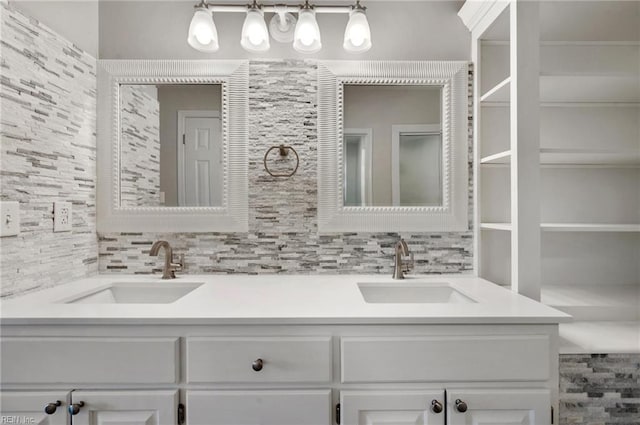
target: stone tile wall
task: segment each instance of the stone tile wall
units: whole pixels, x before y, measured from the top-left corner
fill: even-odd
[[[96,60],[40,23],[21,14],[2,2],[0,6],[1,35],[0,42],[0,200],[20,201],[21,223],[21,235],[0,239],[0,295],[6,297],[97,273],[97,250],[95,192],[96,174]],[[72,201],[72,232],[53,233],[53,201]]]
[[[560,425],[640,425],[640,354],[581,354],[577,355],[560,355]]]
[[[122,107],[121,118],[122,125],[121,143],[122,155],[120,171],[121,181],[121,205],[126,207],[147,206],[160,206],[160,109],[155,86],[145,85],[123,85],[120,90]],[[149,91],[156,91],[155,97]]]
[[[326,236],[317,235],[317,65],[313,60],[255,60],[250,62],[249,119],[249,233],[112,233],[99,235],[100,272],[148,273],[161,267],[162,259],[149,257],[148,252],[154,240],[167,239],[178,253],[186,254],[187,273],[376,273],[391,274],[394,242],[401,236],[405,237],[415,255],[417,273],[448,273],[471,272],[473,236],[471,229],[466,232],[405,234],[385,233],[349,233]],[[301,157],[297,174],[287,179],[270,177],[263,168],[263,157],[268,148],[282,143],[293,146]],[[471,221],[472,208],[471,186],[469,196]],[[287,168],[285,164],[276,164],[274,159],[274,167]],[[471,121],[468,141],[471,147]],[[470,75],[469,96],[472,96]]]

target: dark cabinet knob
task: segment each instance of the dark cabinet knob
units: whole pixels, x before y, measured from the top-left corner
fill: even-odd
[[[75,403],[70,405],[68,408],[69,413],[73,416],[78,414],[79,413],[81,409],[85,404],[83,401],[78,402],[80,403]]]
[[[443,411],[443,407],[441,403],[437,400],[433,399],[431,403],[431,411],[436,414],[438,414],[442,412]]]
[[[59,401],[57,401],[53,403],[49,403],[45,406],[44,410],[46,414],[51,415],[55,413],[57,409],[57,407],[61,406],[62,402],[58,400]]]
[[[458,412],[462,413],[466,412],[468,408],[467,404],[463,401],[459,399],[458,398],[455,402],[456,408]]]
[[[262,359],[259,358],[253,362],[252,365],[252,369],[257,372],[262,370],[263,369],[263,365],[264,363]]]

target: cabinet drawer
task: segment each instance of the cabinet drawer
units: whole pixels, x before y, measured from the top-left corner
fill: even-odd
[[[57,383],[100,384],[172,384],[178,381],[178,357],[179,349],[178,338],[99,338],[36,337],[32,338],[4,338],[0,340],[2,359],[1,369],[2,375],[2,384],[53,384]]]
[[[491,381],[546,381],[550,374],[549,356],[550,344],[547,335],[507,336],[475,336],[382,337],[344,337],[341,344],[342,366],[342,383],[382,382]]]
[[[237,391],[187,391],[186,399],[187,405],[187,425],[243,425],[250,424],[273,425],[330,425],[332,420],[331,397],[331,390],[325,390]]]
[[[227,383],[240,382],[273,383],[282,382],[328,382],[332,380],[332,343],[331,336],[325,337],[197,337],[187,338],[187,383],[222,382]],[[262,369],[258,371],[253,370],[253,364],[257,359],[262,359]]]

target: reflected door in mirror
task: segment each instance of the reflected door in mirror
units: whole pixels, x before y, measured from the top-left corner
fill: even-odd
[[[120,100],[120,205],[124,207],[166,207],[184,206],[221,207],[223,202],[224,158],[221,122],[222,84],[158,84],[123,84],[119,86]]]
[[[381,206],[438,207],[443,205],[443,175],[442,98],[442,85],[382,85],[344,84],[344,124],[342,146],[343,172],[343,201],[345,207]]]
[[[372,181],[371,177],[372,133],[371,129],[345,129],[343,149],[344,157],[344,174],[345,178],[344,187],[344,206],[362,206],[371,205],[372,199]]]
[[[209,206],[222,204],[222,145],[220,119],[217,111],[180,111],[180,125],[183,129],[183,142],[178,156],[179,182],[178,186],[179,206]]]
[[[442,137],[439,125],[427,126],[392,126],[392,165],[393,169],[392,178],[393,185],[392,189],[393,201],[393,206],[437,206],[442,205]]]

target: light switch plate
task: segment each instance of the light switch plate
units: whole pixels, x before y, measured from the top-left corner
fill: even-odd
[[[0,237],[13,236],[20,234],[20,215],[19,202],[15,201],[0,201]]]
[[[54,202],[54,232],[72,231],[72,204],[69,202]]]

